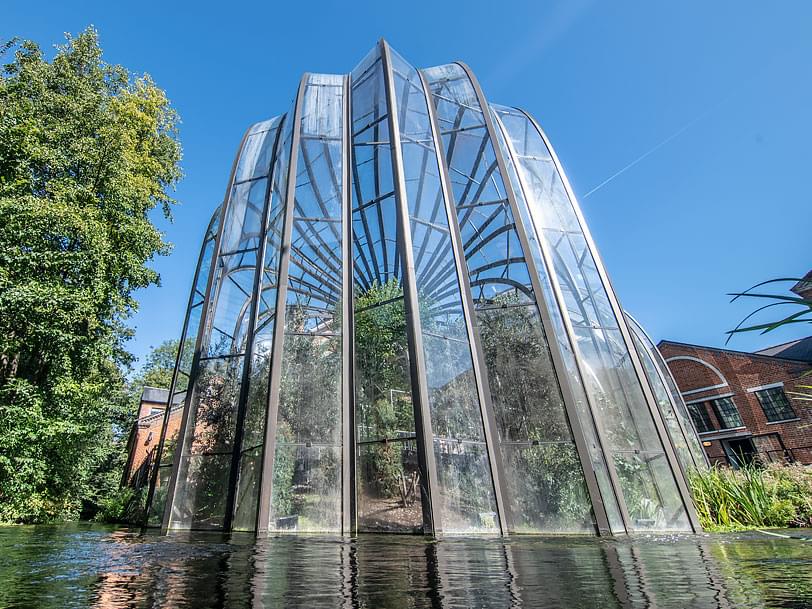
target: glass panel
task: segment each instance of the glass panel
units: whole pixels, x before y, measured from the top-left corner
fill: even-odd
[[[148,526],[160,526],[162,522],[166,501],[168,486],[171,475],[172,468],[171,464],[158,466],[158,471],[155,488],[151,504],[149,507],[147,523]]]
[[[423,71],[430,85],[441,131],[469,277],[497,426],[510,503],[555,507],[542,496],[524,497],[513,495],[516,491],[544,493],[549,489],[542,485],[522,485],[516,477],[526,475],[516,446],[541,441],[573,441],[563,400],[538,312],[529,271],[492,142],[473,86],[462,67],[452,64]],[[529,519],[519,514],[515,526],[527,531],[534,525],[553,524],[554,514]],[[586,488],[579,461],[575,460],[571,471],[566,474],[578,488]],[[583,532],[581,522],[574,522],[572,532]]]
[[[236,414],[242,376],[243,357],[222,359],[206,360],[200,363],[194,389],[195,408],[190,414],[187,424],[185,443],[188,448],[184,451],[194,454],[231,452],[235,432]]]
[[[294,152],[297,156],[294,208],[287,211],[292,223],[281,375],[272,494],[273,500],[269,525],[271,530],[341,531],[341,521],[342,340],[341,309],[343,273],[342,248],[342,138],[343,80],[341,76],[311,75],[303,91],[299,149]]]
[[[262,223],[262,217],[267,190],[267,178],[235,185],[232,191],[230,204],[227,212],[221,240],[221,255],[228,254],[239,250],[258,247],[259,243]]]
[[[256,264],[262,269],[259,284],[256,307],[256,319],[253,337],[250,338],[251,354],[242,442],[235,501],[234,528],[245,530],[254,530],[258,502],[260,466],[264,441],[268,406],[268,397],[276,306],[284,202],[291,136],[291,121],[285,121],[283,133],[279,136],[278,151],[274,163],[267,213],[268,217],[265,235],[264,259]],[[282,128],[281,122],[276,125],[277,130]]]
[[[206,322],[201,339],[201,356],[195,367],[189,343],[183,345],[179,378],[188,374],[193,391],[182,446],[175,450],[181,459],[172,507],[170,528],[221,528],[228,516],[224,513],[231,483],[230,474],[237,435],[236,423],[241,400],[248,389],[241,386],[248,330],[254,310],[254,286],[257,273],[257,251],[262,235],[268,187],[267,175],[270,169],[270,145],[275,139],[282,118],[276,118],[254,127],[242,146],[234,181],[256,177],[261,178],[233,185],[229,197],[206,313]],[[203,304],[196,303],[189,318],[198,325],[203,314]],[[194,294],[204,300],[201,279],[198,275]]]
[[[155,472],[154,468],[159,467],[158,475],[151,505],[146,507],[148,515],[147,524],[151,526],[161,524],[165,505],[168,480],[171,472],[181,418],[180,408],[184,405],[203,308],[204,299],[214,253],[215,241],[219,227],[220,206],[213,213],[206,231],[193,281],[192,293],[190,297],[190,305],[186,313],[180,346],[180,352],[173,378],[174,393],[171,402],[170,417],[162,428],[163,451],[159,459],[152,463],[150,473],[150,481]]]
[[[507,171],[510,179],[524,226],[528,228],[526,233],[531,253],[536,265],[540,284],[552,323],[553,332],[561,353],[566,371],[566,379],[575,401],[576,412],[583,432],[604,505],[606,509],[611,530],[617,532],[625,531],[616,497],[609,476],[604,453],[599,442],[591,408],[587,398],[581,375],[561,310],[555,304],[557,300],[554,288],[547,270],[540,243],[533,226],[522,188],[511,153],[503,135],[503,129],[497,127],[496,134],[505,159]],[[500,126],[499,120],[492,111],[496,124]]]
[[[172,465],[177,446],[177,442],[182,415],[181,410],[185,404],[186,391],[175,392],[172,402],[172,409],[166,430],[166,435],[163,446],[161,457],[161,465]]]
[[[277,433],[269,530],[274,531],[320,532],[325,531],[341,531],[341,447],[292,443],[293,437],[286,424],[280,424]]]
[[[569,442],[503,442],[501,447],[505,469],[510,473],[507,477],[515,533],[547,532],[592,534],[595,530],[592,515],[591,504],[583,477],[571,475],[573,471],[578,471],[581,467],[575,446]]]
[[[661,380],[665,382],[665,387],[673,407],[673,415],[677,418],[682,429],[693,467],[706,469],[707,464],[701,444],[681,394],[671,373],[662,355],[637,322],[631,317],[627,316],[630,328],[644,346]],[[644,363],[647,367],[647,376],[649,368],[644,357]]]
[[[282,368],[278,425],[287,427],[294,442],[323,442],[331,444],[340,444],[341,435],[341,337],[319,335],[309,336],[296,334],[295,330],[286,332]],[[299,320],[288,317],[288,328],[295,328]]]
[[[172,508],[170,528],[222,529],[225,514],[225,505],[228,492],[229,472],[233,456],[228,454],[181,456],[179,477]]]
[[[444,533],[499,532],[491,471],[485,444],[482,416],[473,368],[472,354],[462,310],[462,296],[453,255],[449,221],[442,190],[438,163],[424,90],[418,73],[393,51],[392,63],[399,127],[418,298],[428,397],[440,494],[443,500],[439,515]]]
[[[264,129],[256,130],[252,129],[243,146],[236,172],[235,179],[237,183],[261,177],[268,174],[272,157],[277,123],[266,124]]]
[[[238,482],[235,502],[236,506],[232,528],[234,530],[251,531],[255,530],[255,522],[259,490],[262,460],[262,451],[259,447],[242,452],[240,460]]]
[[[743,423],[736,406],[731,397],[713,399],[711,403],[717,416],[717,418],[722,428],[733,428],[742,427]]]
[[[696,467],[693,457],[671,401],[671,397],[666,386],[658,372],[651,350],[653,345],[649,348],[645,345],[650,344],[647,340],[640,327],[634,320],[627,316],[627,320],[631,331],[634,343],[643,364],[645,373],[653,392],[678,458],[683,468],[687,472]]]
[[[359,531],[387,531],[416,532],[422,529],[421,479],[418,466],[405,311],[401,278],[401,260],[397,245],[398,217],[395,204],[383,79],[380,57],[374,55],[353,72],[352,106],[353,142],[353,273],[355,402],[356,436],[359,445],[356,451],[357,519]]]
[[[478,310],[482,347],[489,373],[489,381],[500,437],[506,442],[530,440],[543,441],[571,441],[571,435],[551,361],[548,355],[537,310],[533,304],[509,307],[483,308]]]
[[[246,337],[251,310],[253,288],[256,269],[256,251],[250,251],[231,255],[218,257],[215,280],[213,289],[214,297],[209,326],[210,331],[208,342],[203,352],[203,356],[210,357],[221,355],[242,353],[245,349]]]
[[[360,531],[371,532],[411,532],[418,533],[422,531],[421,481],[417,458],[417,444],[414,434],[409,439],[385,441],[359,445],[358,451],[356,475],[358,488],[357,497],[358,527]]]
[[[623,339],[606,288],[602,282],[575,209],[544,141],[536,127],[524,114],[510,108],[494,107],[495,115],[506,137],[519,174],[523,195],[520,204],[527,206],[537,239],[541,239],[545,250],[549,255],[566,307],[566,313],[576,335],[578,355],[597,424],[604,428],[605,449],[616,452],[637,451],[660,453],[662,449],[642,388],[630,358],[629,347]],[[660,468],[648,486],[632,485],[633,478],[620,476],[624,495],[635,495],[642,488],[647,494],[646,498],[655,505],[665,500],[664,513],[675,514],[684,509],[676,487],[676,480],[669,468]],[[641,523],[648,519],[639,518],[640,523],[632,523],[633,528],[652,528]],[[617,456],[614,461],[624,463],[626,458]],[[660,518],[655,521],[658,526],[667,521]]]
[[[673,477],[664,453],[643,453],[615,452],[613,456],[631,520],[631,525],[635,530],[680,531],[690,530],[690,525],[683,505],[675,485],[663,484],[662,481]]]
[[[797,417],[782,387],[773,387],[755,392],[764,412],[766,417],[769,422],[776,422],[793,419]]]

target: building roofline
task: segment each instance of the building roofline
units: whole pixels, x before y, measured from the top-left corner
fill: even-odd
[[[805,337],[791,340],[781,343],[769,346],[758,350],[753,353],[757,354],[765,354],[762,352],[769,350],[787,346],[798,343],[809,338],[812,338],[812,336],[808,337]]]
[[[806,273],[806,275],[790,288],[790,291],[804,298],[807,297],[804,295],[812,290],[812,269]]]
[[[706,350],[737,355],[747,356],[759,358],[776,359],[786,362],[803,364],[807,366],[812,366],[812,363],[804,360],[782,357],[778,355],[767,355],[755,352],[748,352],[703,345],[694,344],[667,340],[660,340],[657,344],[657,348],[660,349],[661,345],[665,344]]]

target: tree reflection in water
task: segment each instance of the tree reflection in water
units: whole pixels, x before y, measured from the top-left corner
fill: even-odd
[[[257,540],[247,535],[192,534],[160,537],[93,525],[0,528],[0,607],[79,608],[115,609],[125,607],[266,608],[366,608],[385,609],[471,607],[672,608],[812,607],[812,562],[809,541],[769,537],[759,533],[605,540],[565,537],[515,537],[508,539],[450,539],[432,542],[413,536],[365,535],[353,539],[307,536],[287,536]]]

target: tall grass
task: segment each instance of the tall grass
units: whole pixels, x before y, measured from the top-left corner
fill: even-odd
[[[704,471],[693,471],[689,477],[694,501],[703,529],[710,531],[725,531],[772,527],[812,526],[812,469],[799,465],[784,465],[772,464],[766,468],[750,465],[737,470],[716,466]]]

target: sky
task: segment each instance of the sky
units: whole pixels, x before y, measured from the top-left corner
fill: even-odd
[[[364,2],[109,2],[4,0],[0,40],[16,36],[38,42],[45,50],[92,24],[99,32],[105,59],[137,73],[147,72],[167,93],[180,117],[184,178],[177,188],[173,223],[154,218],[174,246],[172,255],[154,260],[162,284],[137,293],[140,309],[130,322],[137,331],[128,348],[142,360],[152,347],[178,336],[205,225],[214,207],[222,201],[231,164],[242,133],[249,124],[287,111],[302,72],[348,73],[381,36],[417,68],[463,60],[475,71],[489,101],[522,107],[536,117],[551,139],[577,196],[621,303],[655,338],[724,347],[727,331],[757,306],[755,301],[731,303],[728,295],[770,278],[800,276],[812,268],[812,73],[812,3],[805,0],[764,3],[735,1],[631,2],[566,1]],[[798,326],[761,336],[749,333],[733,337],[727,348],[751,351],[811,333]]]

